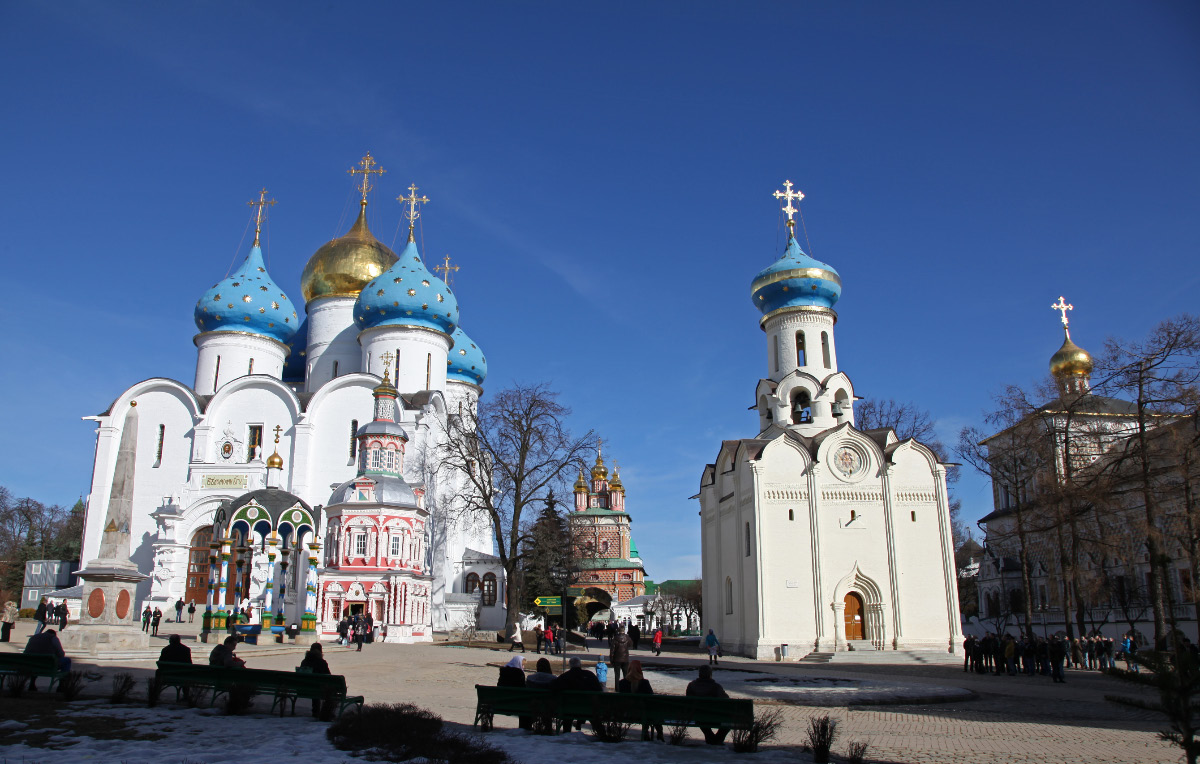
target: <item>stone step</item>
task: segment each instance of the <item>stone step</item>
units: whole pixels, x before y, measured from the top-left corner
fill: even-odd
[[[877,652],[877,648],[868,640],[848,640],[847,643],[848,650],[858,652]]]
[[[835,654],[831,653],[811,652],[798,661],[798,663],[817,664],[821,664],[828,663],[833,660]]]

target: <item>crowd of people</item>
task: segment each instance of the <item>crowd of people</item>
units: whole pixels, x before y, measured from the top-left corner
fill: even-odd
[[[356,651],[361,651],[364,644],[371,644],[374,640],[374,620],[370,613],[354,613],[344,612],[337,626],[338,639],[337,644],[348,646],[352,644],[356,645]]]
[[[1138,671],[1136,657],[1138,646],[1136,637],[1131,632],[1123,637],[1117,651],[1117,645],[1111,637],[1093,635],[1080,638],[1057,634],[1050,637],[1019,638],[1009,634],[989,633],[982,637],[968,636],[964,641],[964,671],[998,675],[1050,676],[1055,683],[1065,683],[1065,670],[1105,670],[1116,667],[1116,659],[1123,658],[1129,671]]]
[[[59,632],[66,629],[68,620],[70,614],[65,599],[56,603],[49,601],[46,597],[42,597],[35,612],[35,619],[37,623],[34,634],[39,634],[49,625],[57,624]]]

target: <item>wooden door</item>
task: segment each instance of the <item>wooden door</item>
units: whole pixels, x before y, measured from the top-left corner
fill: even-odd
[[[207,601],[209,580],[210,552],[209,544],[211,540],[212,530],[210,526],[199,530],[194,534],[189,551],[188,567],[184,599],[185,603],[195,601],[198,610],[203,611]]]
[[[864,639],[864,633],[863,622],[864,610],[861,597],[856,592],[848,592],[844,599],[845,637],[847,641]]]

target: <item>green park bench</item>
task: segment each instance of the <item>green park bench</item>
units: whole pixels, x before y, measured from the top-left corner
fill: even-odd
[[[652,695],[573,691],[550,691],[538,689],[477,685],[477,707],[474,725],[485,731],[493,728],[494,716],[554,717],[557,721],[556,732],[576,721],[604,720],[631,724],[738,729],[748,729],[754,720],[753,701],[746,699],[705,698],[668,695]]]
[[[208,689],[212,691],[211,705],[215,705],[220,695],[226,694],[235,688],[245,688],[257,695],[270,693],[273,698],[271,712],[278,708],[282,717],[290,704],[293,716],[297,698],[316,699],[338,704],[339,715],[351,704],[360,708],[364,701],[362,696],[346,697],[347,688],[344,676],[318,675],[302,672],[289,672],[260,669],[215,667],[206,665],[173,663],[160,661],[157,665],[156,678],[162,686],[175,688],[177,701],[183,690],[190,688]]]
[[[52,693],[56,685],[70,673],[59,668],[59,660],[55,655],[12,653],[0,653],[0,676],[24,676],[32,680],[38,677],[49,677],[49,689]]]

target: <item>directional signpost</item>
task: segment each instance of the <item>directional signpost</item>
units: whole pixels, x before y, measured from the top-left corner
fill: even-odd
[[[545,608],[552,614],[556,614],[561,615],[562,611],[562,598],[559,596],[540,596],[533,600],[534,606]]]

